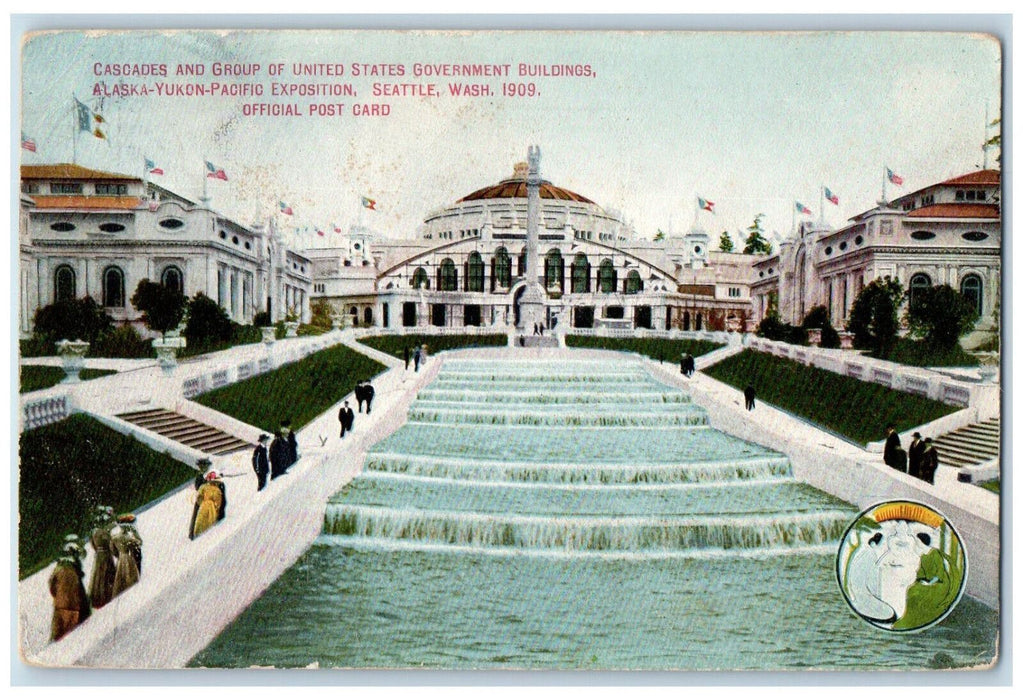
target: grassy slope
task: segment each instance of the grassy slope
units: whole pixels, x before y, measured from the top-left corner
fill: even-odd
[[[425,343],[427,347],[428,356],[446,350],[474,347],[502,347],[507,345],[508,341],[507,335],[503,334],[473,335],[408,334],[400,336],[375,336],[360,338],[358,342],[398,358],[403,358],[405,347],[411,352],[419,345]]]
[[[566,335],[566,344],[570,347],[596,348],[639,353],[653,359],[677,363],[683,353],[688,353],[695,357],[705,354],[724,346],[723,344],[702,340],[677,340],[657,338],[622,338]]]
[[[757,398],[825,427],[860,444],[884,439],[884,427],[891,422],[900,431],[926,423],[959,410],[955,407],[911,394],[887,388],[878,384],[863,382],[817,368],[805,366],[794,361],[745,349],[741,354],[726,359],[705,370],[706,374],[742,390],[750,381],[755,386]]]
[[[20,374],[19,393],[26,393],[54,386],[63,380],[66,375],[61,367],[55,367],[35,365],[21,365]],[[86,380],[117,373],[113,370],[84,369],[79,374],[80,380]]]
[[[372,378],[385,369],[383,365],[345,346],[338,346],[315,353],[298,362],[286,365],[276,370],[198,396],[193,400],[270,433],[285,419],[291,419],[293,429],[297,430],[321,414],[351,391],[359,380]]]
[[[72,532],[85,536],[89,529],[92,509],[98,505],[110,505],[119,513],[136,509],[194,478],[192,468],[113,430],[82,414],[76,414],[58,423],[25,432],[20,438],[19,529],[19,577],[23,578],[43,568],[57,556],[64,536]]]

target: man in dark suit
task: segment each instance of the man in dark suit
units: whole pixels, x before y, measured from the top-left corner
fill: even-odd
[[[287,462],[285,467],[285,471],[298,460],[297,438],[294,432],[291,428],[291,422],[289,418],[281,422],[281,434],[285,439],[288,447]]]
[[[253,469],[257,477],[257,491],[261,491],[265,487],[270,469],[269,455],[267,445],[269,438],[268,434],[260,434],[257,445],[252,456],[252,463]]]
[[[919,432],[914,432],[912,440],[908,450],[908,474],[917,478],[922,478],[923,455],[925,447],[925,442],[923,441]]]
[[[753,410],[755,407],[755,390],[753,384],[749,382],[744,391],[745,406],[747,410]]]
[[[346,400],[339,412],[338,416],[340,424],[340,437],[343,439],[348,431],[349,432],[353,429],[355,412],[350,407],[349,402]]]
[[[363,396],[366,406],[366,414],[368,415],[371,411],[371,406],[375,393],[375,389],[368,380],[363,380]]]
[[[925,446],[921,458],[921,478],[928,483],[933,484],[934,482],[936,471],[939,465],[938,455],[937,451],[932,442],[932,438],[925,439]]]
[[[280,430],[274,432],[274,438],[269,447],[269,452],[271,472],[271,479],[274,479],[284,474],[289,466],[290,448],[286,439],[282,434]]]
[[[358,412],[362,414],[363,404],[366,400],[365,393],[365,380],[359,380],[354,390],[354,395],[357,402]]]
[[[905,472],[906,470],[906,456],[905,452],[901,447],[901,442],[893,424],[889,424],[886,428],[886,432],[887,436],[883,455],[884,463],[893,468]]]

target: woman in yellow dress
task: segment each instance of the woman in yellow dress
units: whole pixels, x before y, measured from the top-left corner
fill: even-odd
[[[190,539],[197,537],[218,521],[221,512],[225,503],[225,494],[223,482],[219,478],[215,471],[211,471],[205,476],[206,482],[197,490],[190,531]]]

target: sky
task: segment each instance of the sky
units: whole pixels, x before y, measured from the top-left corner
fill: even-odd
[[[697,223],[715,239],[724,230],[739,238],[759,213],[766,231],[780,239],[792,231],[796,201],[834,227],[877,203],[886,166],[904,179],[903,187],[888,186],[889,199],[983,166],[982,145],[1000,111],[1001,49],[994,38],[977,34],[900,32],[742,33],[688,32],[346,32],[294,31],[61,32],[30,35],[22,44],[22,131],[37,142],[36,153],[21,150],[23,164],[64,162],[140,176],[147,157],[165,171],[154,183],[196,199],[207,185],[212,207],[246,224],[275,216],[293,244],[312,248],[336,243],[332,230],[360,223],[388,238],[412,237],[428,213],[509,176],[531,143],[541,146],[541,176],[620,214],[645,239],[661,231],[680,235]],[[121,80],[133,85],[225,81],[262,84],[263,97],[93,96],[99,81],[110,87]],[[338,103],[348,107],[343,117],[247,117],[246,103]],[[466,79],[410,75],[414,64],[511,64],[510,78]],[[293,98],[269,96],[273,81],[351,83],[358,97]],[[519,78],[519,63],[589,65],[592,77]],[[97,64],[166,64],[168,78],[96,76]],[[372,97],[373,82],[436,84],[438,97]],[[75,129],[72,95],[103,116],[104,140]],[[346,74],[339,78],[294,77],[294,63],[342,64]],[[402,65],[407,75],[389,78],[352,76],[355,63]],[[496,95],[474,98],[449,96],[449,82],[487,82]],[[212,76],[214,62],[261,66],[257,74],[232,79]],[[535,83],[538,96],[502,97],[501,83]],[[389,104],[389,116],[351,116],[353,103]],[[204,64],[203,77],[175,77],[177,64]],[[204,178],[205,159],[226,171],[227,182]],[[714,213],[697,210],[697,196],[714,203]],[[840,198],[838,206],[821,199],[822,186]],[[284,77],[270,77],[270,64],[284,64]],[[376,200],[374,211],[361,207],[362,196]],[[279,200],[293,208],[291,217],[279,213]]]

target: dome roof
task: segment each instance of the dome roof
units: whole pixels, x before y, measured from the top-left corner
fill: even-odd
[[[490,199],[521,198],[525,199],[527,195],[526,179],[527,175],[527,164],[518,162],[515,167],[514,177],[500,181],[495,185],[488,186],[475,191],[458,200],[460,202]],[[550,199],[595,204],[592,200],[569,190],[556,186],[548,181],[542,180],[539,189],[539,195],[541,199]]]

